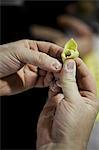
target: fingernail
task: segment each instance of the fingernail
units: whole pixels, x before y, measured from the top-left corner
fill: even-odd
[[[57,61],[57,62],[53,64],[53,66],[56,70],[60,70],[62,66],[62,64],[61,63]]]
[[[66,65],[66,70],[69,72],[73,72],[74,68],[74,61],[69,62],[71,61],[67,62]]]

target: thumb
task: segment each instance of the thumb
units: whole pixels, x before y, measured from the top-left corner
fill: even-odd
[[[80,95],[78,89],[76,82],[76,64],[74,60],[73,60],[70,59],[66,60],[64,64],[63,65],[63,66],[60,77],[61,85],[65,99],[65,100],[73,102],[74,101],[78,99],[76,98]]]
[[[61,67],[61,63],[56,59],[50,56],[45,53],[31,50],[32,49],[24,48],[24,51],[21,47],[20,51],[18,51],[16,55],[17,55],[18,59],[22,62],[27,64],[31,64],[37,66],[42,69],[50,72],[55,72],[60,71]]]

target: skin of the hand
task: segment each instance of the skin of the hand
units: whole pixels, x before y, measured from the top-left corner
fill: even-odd
[[[99,103],[97,99],[96,98],[96,88],[95,81],[84,62],[79,58],[78,57],[75,61],[73,60],[66,60],[60,73],[60,77],[61,87],[60,89],[56,84],[50,86],[49,93],[49,98],[42,111],[39,118],[37,128],[37,149],[42,150],[48,149],[57,150],[61,149],[62,150],[86,150],[89,138],[95,121],[96,116],[99,111]]]
[[[0,96],[5,95],[11,95],[16,94],[31,88],[34,87],[47,87],[51,81],[53,77],[52,73],[59,72],[61,69],[62,64],[58,61],[58,56],[59,58],[61,51],[62,53],[63,48],[49,42],[38,41],[26,40],[21,40],[19,41],[10,43],[2,45],[0,45]]]

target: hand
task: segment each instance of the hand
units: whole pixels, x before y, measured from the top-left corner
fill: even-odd
[[[44,42],[28,40],[23,40],[15,42],[14,42],[7,44],[1,45],[0,48],[0,95],[10,95],[18,93],[24,91],[33,87],[47,87],[51,81],[52,79],[52,73],[50,72],[57,72],[61,70],[61,63],[56,59],[55,58],[61,53],[62,49],[62,48],[54,44],[52,44],[48,42]]]
[[[47,102],[44,107],[39,119],[37,129],[37,148],[40,150],[48,149],[59,150],[86,150],[88,141],[93,127],[96,116],[99,110],[99,103],[96,99],[96,91],[95,82],[87,67],[86,66],[80,58],[76,58],[76,63],[75,65],[75,61],[71,60],[67,60],[63,66],[60,76],[61,85],[63,93],[60,90],[55,83],[50,89],[49,92],[49,97]],[[77,70],[76,72],[76,67],[77,65]],[[75,76],[76,74],[76,79],[75,80]]]

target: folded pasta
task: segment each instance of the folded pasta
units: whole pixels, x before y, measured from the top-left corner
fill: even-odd
[[[64,64],[64,61],[67,59],[74,59],[79,56],[79,51],[78,53],[77,46],[78,48],[77,44],[74,39],[70,39],[65,45],[64,49],[61,55],[61,57]]]

